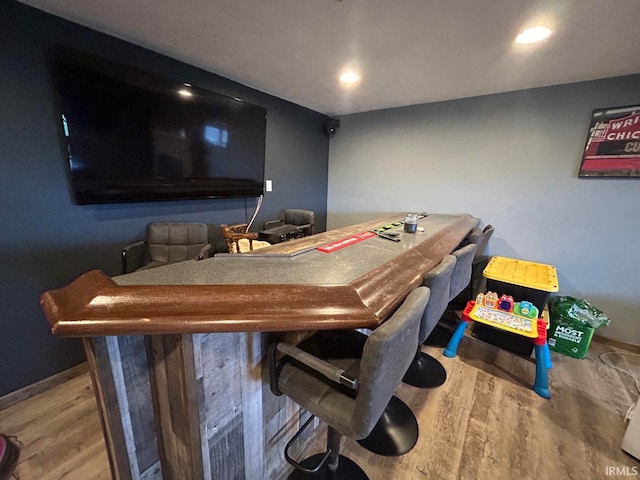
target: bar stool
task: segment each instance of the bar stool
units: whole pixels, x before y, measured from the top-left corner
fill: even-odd
[[[357,480],[368,478],[365,472],[354,462],[339,454],[341,435],[358,440],[366,438],[371,432],[383,413],[412,360],[414,350],[417,346],[419,326],[430,295],[428,287],[419,287],[412,291],[395,313],[367,337],[361,358],[335,357],[331,355],[331,345],[326,345],[326,334],[321,331],[297,346],[284,342],[271,345],[269,349],[269,373],[271,390],[276,395],[286,395],[313,415],[296,434],[285,448],[285,458],[295,469],[289,479],[321,478]],[[328,424],[326,453],[312,456],[300,463],[289,457],[289,448],[310,423],[314,415]],[[280,361],[276,361],[277,350],[285,355]],[[312,355],[310,351],[321,352],[321,356]],[[329,337],[335,334],[329,331]]]
[[[488,243],[494,232],[494,227],[490,224],[481,229],[477,227],[473,229],[469,237],[469,242],[477,245],[472,264],[472,271],[470,284],[455,300],[463,310],[469,300],[473,300],[478,293],[485,290],[482,285],[484,279],[482,272],[491,258],[485,255]]]
[[[421,345],[430,334],[446,310],[449,303],[451,278],[456,264],[456,257],[452,255],[446,255],[437,266],[428,272],[424,279],[423,285],[429,287],[431,294],[421,322],[418,348],[413,361],[403,379],[404,383],[420,388],[434,388],[442,385],[446,380],[446,370],[440,362],[429,354],[421,351]]]
[[[471,280],[472,269],[472,265],[476,249],[476,244],[469,244],[451,253],[456,257],[456,262],[455,267],[451,276],[449,296],[449,302],[455,299],[469,284]],[[459,321],[454,312],[447,309],[438,323],[424,343],[425,345],[437,347],[446,347]]]

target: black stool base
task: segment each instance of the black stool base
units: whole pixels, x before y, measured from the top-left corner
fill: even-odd
[[[402,380],[405,384],[420,388],[435,388],[440,386],[445,383],[447,375],[446,370],[438,360],[431,356],[423,352],[418,353]]]
[[[368,437],[358,441],[361,446],[374,453],[384,456],[400,456],[410,451],[416,444],[418,437],[418,424],[414,414],[408,406],[394,395],[391,399],[380,419]]]
[[[340,455],[337,470],[334,472],[330,472],[325,464],[317,473],[313,474],[306,473],[296,469],[288,478],[290,480],[320,480],[324,479],[331,480],[368,480],[369,478],[363,470],[354,462],[348,458]],[[320,453],[307,458],[300,463],[305,468],[313,469],[321,461],[325,454]]]

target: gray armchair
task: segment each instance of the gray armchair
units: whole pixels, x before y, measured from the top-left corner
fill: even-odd
[[[373,331],[366,341],[361,357],[346,356],[331,340],[334,332],[319,332],[297,347],[283,342],[271,345],[269,351],[269,370],[271,391],[276,395],[286,395],[313,415],[293,438],[285,449],[285,459],[297,469],[296,478],[304,478],[308,475],[320,475],[312,478],[347,478],[354,480],[369,478],[353,461],[339,455],[341,434],[357,440],[366,438],[376,426],[413,358],[418,343],[418,333],[422,315],[429,299],[429,288],[420,287],[412,291],[392,317]],[[288,450],[312,420],[316,416],[328,424],[327,451],[323,454],[315,455],[299,463],[290,457]],[[286,355],[280,362],[276,362],[276,355],[278,351]],[[347,348],[354,344],[347,341]]]
[[[122,251],[122,270],[124,274],[141,269],[146,269],[183,261],[208,257],[211,249],[211,245],[208,240],[208,230],[205,223],[166,222],[154,222],[147,225],[147,240],[139,241],[126,246]]]

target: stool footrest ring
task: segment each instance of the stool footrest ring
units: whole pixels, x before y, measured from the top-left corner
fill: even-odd
[[[320,470],[327,462],[332,452],[329,448],[319,463],[316,467],[311,469],[304,467],[298,462],[292,459],[289,454],[289,449],[302,433],[309,425],[311,421],[315,419],[315,415],[311,415],[310,417],[286,445],[285,448],[284,453],[286,461],[297,469],[309,474],[314,474],[320,471]]]

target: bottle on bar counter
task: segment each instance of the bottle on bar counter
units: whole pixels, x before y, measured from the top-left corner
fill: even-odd
[[[407,233],[416,233],[417,229],[417,214],[414,214],[410,213],[406,215],[404,222],[404,231]]]

